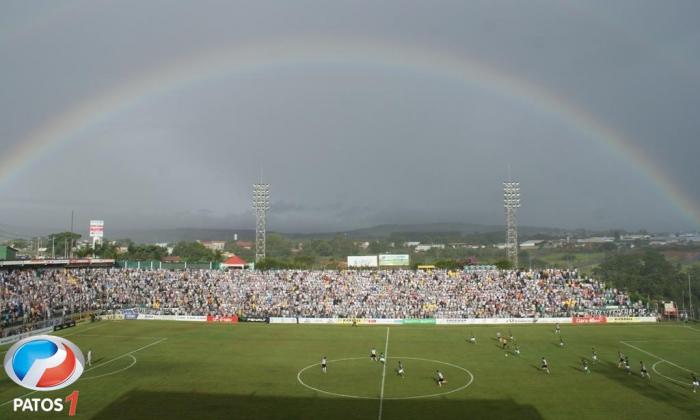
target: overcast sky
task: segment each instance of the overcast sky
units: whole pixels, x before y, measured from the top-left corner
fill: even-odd
[[[697,229],[700,203],[700,33],[698,1],[343,1],[16,1],[0,0],[0,163],[17,169],[0,173],[0,233],[67,228],[73,208],[79,229],[86,230],[88,219],[104,219],[107,237],[111,229],[190,227],[253,228],[251,185],[262,173],[272,190],[269,229],[290,232],[342,230],[386,223],[461,222],[503,224],[501,184],[510,175],[522,185],[520,224],[569,228],[616,228],[670,231]],[[582,115],[627,142],[626,150],[608,146],[610,139],[580,120]],[[37,133],[45,133],[36,151],[15,159],[16,152],[36,140]],[[67,129],[48,128],[75,114]]]

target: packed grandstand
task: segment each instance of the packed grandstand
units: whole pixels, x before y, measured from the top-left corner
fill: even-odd
[[[0,272],[0,302],[2,329],[66,317],[71,314],[135,308],[152,313],[229,316],[234,314],[255,317],[312,317],[435,318],[505,318],[570,316],[578,314],[640,316],[649,315],[648,309],[640,302],[633,302],[628,294],[606,286],[600,282],[567,270],[454,272],[441,270],[427,271],[396,270],[392,271],[239,271],[195,270],[183,271],[116,269],[80,269],[76,270],[17,270]]]

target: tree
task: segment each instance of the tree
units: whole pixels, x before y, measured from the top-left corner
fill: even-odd
[[[449,259],[447,260],[440,260],[435,262],[434,264],[437,268],[441,269],[452,270],[457,270],[462,268],[464,264],[460,264],[460,262],[456,260]]]
[[[185,262],[203,262],[222,261],[222,254],[218,251],[213,251],[207,248],[202,244],[198,242],[192,242],[180,241],[173,249],[172,255],[181,257]]]
[[[118,249],[116,245],[106,242],[98,243],[96,247],[88,246],[82,247],[76,251],[76,255],[80,257],[89,257],[94,256],[98,258],[113,259],[117,259],[118,255]]]
[[[499,269],[504,270],[509,270],[513,268],[513,264],[510,260],[502,259],[497,261],[493,264]]]
[[[128,248],[128,250],[126,254],[122,256],[124,259],[138,261],[149,261],[160,260],[168,254],[166,249],[162,247],[154,245],[143,245],[131,244]]]
[[[687,274],[680,272],[679,267],[673,265],[658,251],[650,249],[644,251],[617,255],[618,254],[608,255],[598,268],[594,270],[595,275],[608,284],[620,289],[628,291],[633,298],[646,300],[647,296],[653,300],[672,300],[680,303],[685,295],[687,300]],[[700,299],[700,291],[696,289],[693,293],[693,300]]]
[[[31,242],[27,240],[23,239],[14,239],[10,241],[10,245],[14,248],[19,250],[23,250],[29,248],[31,244]]]
[[[48,237],[48,249],[52,256],[55,254],[56,258],[68,257],[71,255],[70,250],[81,237],[80,234],[68,232],[52,233]]]
[[[268,233],[266,237],[266,255],[269,255],[273,257],[288,257],[292,255],[292,251],[291,250],[293,246],[291,241],[284,236],[278,233]]]

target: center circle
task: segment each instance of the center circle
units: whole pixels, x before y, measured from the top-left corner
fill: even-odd
[[[129,353],[130,363],[124,367],[117,367],[116,369],[109,371],[105,373],[88,376],[82,376],[79,380],[89,380],[96,379],[117,374],[127,370],[134,366],[137,362],[137,358],[130,354]],[[102,368],[107,365],[111,365],[113,363],[105,363],[103,364],[97,364],[93,367],[89,367],[84,371],[86,372],[90,371],[94,369],[98,369]],[[125,357],[120,358],[124,360],[129,360]]]
[[[402,400],[427,398],[451,394],[465,389],[473,383],[474,379],[474,375],[467,369],[461,366],[450,363],[432,359],[413,357],[393,356],[387,358],[387,364],[392,360],[401,360],[416,361],[446,366],[466,373],[469,377],[467,381],[459,387],[442,392],[425,394],[393,397],[389,396],[385,396],[381,399],[388,400]],[[299,370],[297,377],[298,382],[303,386],[311,390],[328,395],[347,398],[360,399],[379,400],[380,396],[366,396],[345,392],[333,392],[310,385],[303,380],[302,377],[306,371],[314,367],[320,370],[320,363],[314,363]],[[370,362],[368,357],[354,357],[328,360],[329,372],[332,372],[332,364],[336,364],[340,362],[347,362],[359,360],[365,360],[370,363],[379,365],[379,362]],[[386,376],[395,373],[395,369],[387,367]],[[407,376],[411,373],[409,365],[407,367]],[[381,373],[377,380],[381,379]],[[433,384],[435,387],[435,380],[433,379]],[[447,379],[450,379],[448,375]]]

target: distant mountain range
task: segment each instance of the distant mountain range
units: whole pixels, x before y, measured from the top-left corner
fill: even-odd
[[[384,239],[407,240],[445,239],[456,240],[460,237],[499,237],[505,235],[505,225],[484,225],[464,223],[429,223],[427,224],[389,224],[345,231],[318,233],[294,233],[278,232],[285,236],[298,239],[327,239],[338,235],[357,240],[377,240]],[[110,239],[123,239],[128,238],[139,243],[152,243],[203,240],[218,240],[233,241],[237,234],[238,240],[254,240],[256,231],[249,229],[175,228],[177,229],[168,229],[116,230],[110,232]],[[567,231],[562,229],[541,227],[520,226],[518,230],[522,239],[540,236],[549,237],[558,237],[566,235]]]

